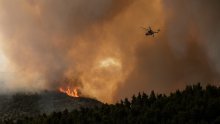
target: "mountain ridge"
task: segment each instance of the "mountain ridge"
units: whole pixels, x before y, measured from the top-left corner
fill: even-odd
[[[44,91],[46,92],[36,93],[19,93],[8,95],[10,94],[1,94],[0,97],[0,120],[5,120],[9,119],[18,118],[25,116],[34,116],[45,113],[45,114],[49,114],[53,112],[63,111],[66,109],[70,111],[75,109],[79,110],[81,107],[86,108],[93,108],[93,107],[102,105],[103,104],[99,101],[91,98],[81,97],[71,97],[63,93],[54,91]]]

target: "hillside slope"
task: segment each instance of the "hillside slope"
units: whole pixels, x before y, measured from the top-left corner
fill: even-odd
[[[188,86],[182,91],[177,90],[177,91],[169,95],[159,94],[155,94],[153,91],[148,95],[144,93],[139,93],[136,97],[135,95],[129,100],[126,98],[119,103],[117,103],[114,105],[103,104],[101,107],[97,107],[93,109],[81,109],[77,111],[70,111],[56,112],[49,115],[43,115],[32,118],[27,118],[18,121],[18,124],[49,124],[73,124],[111,124],[220,124],[220,87],[214,86],[209,86],[203,87],[199,84],[191,86]],[[12,122],[11,120],[7,122]]]
[[[75,109],[79,109],[82,107],[90,108],[96,106],[100,106],[102,103],[96,100],[90,98],[78,97],[71,97],[59,92],[44,92],[39,94],[27,93],[22,93],[11,95],[0,95],[0,120],[5,120],[9,119],[18,118],[26,116],[35,116],[44,113],[49,114],[55,111],[55,112],[60,111],[65,111],[63,110],[67,109],[70,111]]]

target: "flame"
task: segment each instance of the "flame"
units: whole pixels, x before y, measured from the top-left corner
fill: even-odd
[[[67,89],[65,89],[61,87],[60,86],[59,91],[68,95],[68,96],[75,97],[79,97],[78,92],[78,88],[69,89],[71,88],[67,87]]]

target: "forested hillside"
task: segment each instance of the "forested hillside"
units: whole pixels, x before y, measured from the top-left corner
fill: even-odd
[[[81,107],[85,107],[90,108],[96,106],[100,106],[102,103],[94,99],[82,97],[71,97],[63,93],[58,92],[46,91],[48,92],[36,93],[24,93],[8,94],[4,94],[0,95],[0,123],[6,120],[11,120],[15,121],[21,119],[25,117],[36,117],[36,116],[44,113],[48,115],[54,112],[65,111],[63,110],[68,109],[70,111],[77,109],[79,110]]]
[[[119,103],[113,105],[109,104],[104,104],[100,107],[92,108],[82,108],[79,110],[70,111],[66,110],[62,112],[55,112],[49,115],[43,114],[35,117],[27,118],[17,121],[18,124],[82,124],[99,124],[103,123],[108,124],[115,124],[113,123],[122,124],[135,124],[133,123],[142,124],[220,124],[220,88],[218,87],[209,85],[204,88],[199,84],[191,86],[188,86],[182,91],[177,90],[176,92],[169,95],[157,94],[153,91],[148,95],[144,93],[139,93],[136,97],[135,95],[129,100],[126,98]],[[10,124],[10,121],[6,122]]]

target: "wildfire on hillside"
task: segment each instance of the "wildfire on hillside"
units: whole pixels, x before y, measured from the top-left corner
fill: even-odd
[[[59,91],[68,95],[68,96],[75,97],[79,97],[78,88],[77,87],[73,88],[70,88],[68,87],[65,89],[61,87],[60,86]]]

